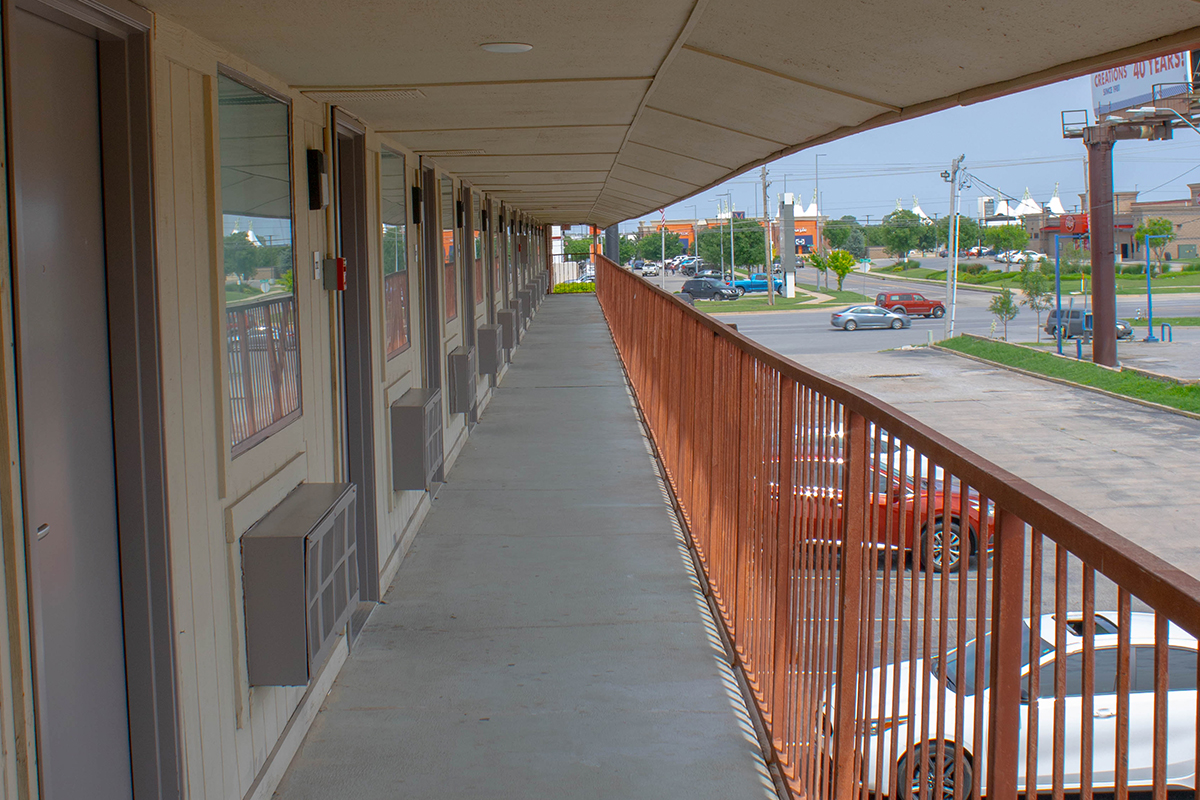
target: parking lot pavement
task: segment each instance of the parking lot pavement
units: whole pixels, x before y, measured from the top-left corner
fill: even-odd
[[[973,362],[936,350],[918,349],[853,355],[784,352],[789,357],[884,400],[1099,521],[1194,576],[1200,578],[1200,495],[1196,491],[1195,453],[1200,445],[1200,421]]]

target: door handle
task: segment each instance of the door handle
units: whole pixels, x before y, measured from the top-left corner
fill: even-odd
[[[43,538],[48,534],[50,530],[50,526],[47,524],[41,524],[36,530],[36,538],[39,540]]]
[[[1104,719],[1113,717],[1117,714],[1115,710],[1107,708],[1102,708],[1094,710],[1094,717]]]

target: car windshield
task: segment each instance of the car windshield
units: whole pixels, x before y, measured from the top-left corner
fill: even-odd
[[[991,631],[983,636],[981,645],[979,639],[972,640],[963,647],[964,682],[961,687],[956,687],[958,650],[954,650],[947,654],[946,669],[946,686],[963,696],[972,696],[978,691],[987,690],[990,677],[990,643]],[[1032,633],[1027,623],[1023,624],[1020,650],[1023,668],[1028,665],[1029,646]],[[977,686],[975,682],[978,653],[982,648],[982,685]],[[1039,663],[1042,656],[1054,650],[1053,645],[1039,638]],[[1022,680],[1022,701],[1028,701],[1028,673]],[[930,672],[936,676],[938,671],[938,659],[934,658],[930,662]]]

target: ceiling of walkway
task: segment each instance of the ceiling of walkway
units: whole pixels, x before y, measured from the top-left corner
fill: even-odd
[[[1195,45],[1200,41],[1200,1],[1056,0],[845,0],[837,2],[674,0],[340,0],[335,3],[295,0],[144,0],[148,6],[319,99],[334,103],[481,188],[548,222],[608,224],[647,213],[777,157],[873,127]],[[526,54],[496,54],[480,50],[480,43],[516,41],[534,45]]]

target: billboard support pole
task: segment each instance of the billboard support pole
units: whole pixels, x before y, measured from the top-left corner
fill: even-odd
[[[1112,367],[1118,366],[1116,336],[1114,220],[1113,193],[1113,149],[1117,136],[1112,126],[1088,126],[1084,132],[1084,142],[1087,148],[1089,169],[1088,199],[1089,203],[1089,227],[1091,238],[1093,327],[1092,358],[1094,363]]]

